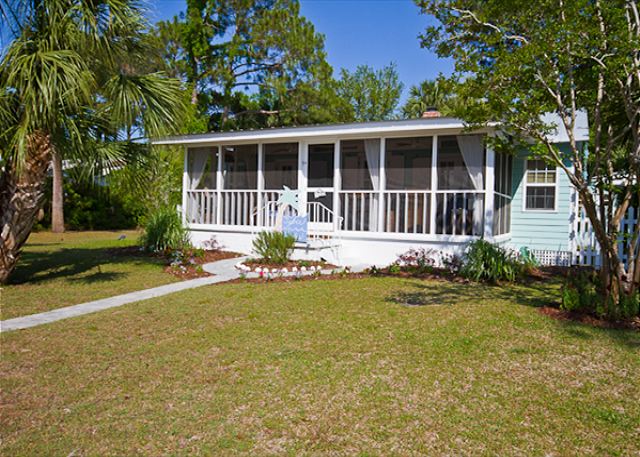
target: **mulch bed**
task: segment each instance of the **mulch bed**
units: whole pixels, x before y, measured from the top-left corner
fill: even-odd
[[[640,332],[640,318],[636,318],[628,321],[621,321],[613,322],[602,319],[590,314],[564,311],[550,306],[539,308],[540,313],[551,318],[561,321],[567,321],[576,322],[598,328],[635,330]]]
[[[169,265],[164,266],[164,271],[183,280],[193,279],[210,276],[210,274],[201,269],[201,265],[217,261],[241,256],[242,255],[234,252],[219,250],[206,250],[202,256],[193,256],[195,265],[184,265],[184,269]],[[137,246],[128,246],[109,249],[107,252],[114,257],[135,257],[156,259],[161,260],[167,263],[170,261],[164,254],[143,251]]]
[[[183,265],[184,269],[169,265],[165,266],[164,271],[177,277],[183,280],[193,279],[210,276],[213,276],[201,269],[201,265],[217,261],[241,256],[241,254],[228,251],[215,250],[211,251],[204,251],[204,256],[195,256],[194,259],[197,265]]]

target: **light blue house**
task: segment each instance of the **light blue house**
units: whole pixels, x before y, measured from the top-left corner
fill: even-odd
[[[225,132],[173,137],[157,140],[154,144],[181,145],[185,151],[182,214],[196,244],[214,237],[229,249],[250,254],[253,237],[261,230],[272,230],[278,223],[278,201],[285,186],[297,194],[297,206],[289,209],[289,216],[305,216],[308,235],[295,252],[300,257],[323,258],[339,264],[382,264],[392,262],[398,254],[415,247],[425,247],[447,252],[459,252],[473,239],[484,238],[516,248],[527,247],[545,263],[566,263],[570,259],[577,206],[576,195],[563,171],[531,157],[524,151],[516,155],[498,154],[485,144],[485,137],[501,133],[498,123],[474,132],[467,131],[463,122],[454,118],[430,117],[422,119]],[[587,116],[580,116],[574,134],[577,141],[588,141]],[[566,132],[560,126],[550,140],[561,145],[568,141]]]

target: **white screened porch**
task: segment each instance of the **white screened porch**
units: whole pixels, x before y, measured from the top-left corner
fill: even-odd
[[[411,239],[429,241],[463,241],[479,237],[506,237],[510,231],[511,157],[497,155],[485,144],[483,135],[462,133],[430,134],[423,132],[403,132],[403,134],[358,138],[353,136],[322,138],[272,138],[260,141],[227,141],[214,144],[189,146],[186,153],[183,186],[183,219],[193,230],[251,232],[274,227],[276,219],[276,201],[284,186],[298,191],[300,215],[309,215],[309,232],[355,235],[365,238]]]

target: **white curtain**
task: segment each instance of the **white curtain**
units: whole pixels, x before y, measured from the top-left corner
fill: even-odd
[[[373,186],[373,190],[380,190],[380,139],[368,139],[364,141],[366,159],[369,175]]]
[[[202,179],[207,161],[212,156],[212,151],[207,148],[198,148],[196,149],[190,149],[188,158],[190,167],[189,171],[190,185],[190,189],[196,189]]]
[[[460,150],[469,176],[474,186],[475,190],[479,191],[483,190],[484,184],[484,154],[483,137],[480,135],[457,135],[457,142]],[[483,231],[482,224],[483,218],[482,203],[481,196],[476,194],[474,199],[473,208],[473,235],[481,235]]]
[[[380,153],[381,139],[366,139],[364,142],[367,166],[372,185],[374,191],[380,190]],[[378,194],[371,194],[371,198],[369,200],[369,230],[373,231],[377,229],[377,222]]]

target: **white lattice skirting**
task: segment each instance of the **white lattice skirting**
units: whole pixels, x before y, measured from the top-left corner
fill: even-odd
[[[572,260],[573,254],[569,251],[540,250],[530,250],[531,253],[539,263],[540,265],[547,266],[560,266],[567,267],[572,265]]]

